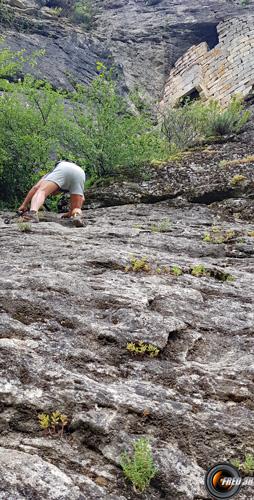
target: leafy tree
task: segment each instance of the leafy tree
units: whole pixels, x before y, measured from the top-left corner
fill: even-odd
[[[35,80],[28,76],[24,81],[12,86],[11,91],[0,100],[0,188],[3,199],[10,202],[20,199],[29,188],[34,181],[52,165],[50,161],[51,155],[57,150],[60,139],[60,116],[64,121],[64,108],[59,94],[53,90],[50,84]]]
[[[99,74],[89,87],[79,86],[73,98],[75,119],[81,131],[82,152],[90,172],[97,177],[117,175],[128,172],[137,171],[139,167],[153,159],[162,159],[169,155],[169,148],[158,129],[154,125],[151,117],[145,112],[140,112],[133,113],[124,98],[119,95],[112,71],[107,72],[106,68],[99,62],[97,68]]]
[[[97,67],[98,74],[90,86],[78,86],[73,93],[54,90],[50,84],[27,75],[23,81],[17,81],[17,73],[21,70],[25,57],[23,53],[13,53],[6,48],[0,52],[0,85],[3,91],[0,97],[0,190],[3,201],[11,205],[18,203],[33,183],[53,166],[53,159],[68,158],[86,169],[92,180],[107,176],[126,175],[137,177],[140,168],[152,160],[163,160],[168,156],[170,148],[147,110],[133,111],[124,98],[119,95],[112,71],[108,71],[100,62]]]

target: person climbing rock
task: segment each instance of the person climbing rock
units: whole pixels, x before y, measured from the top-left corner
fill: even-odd
[[[84,195],[85,172],[76,164],[67,160],[62,160],[57,162],[53,170],[49,173],[42,177],[40,181],[31,188],[18,210],[21,215],[20,219],[23,222],[39,222],[38,211],[45,201],[48,196],[61,192],[70,192],[70,210],[61,217],[64,218],[71,218],[75,227],[83,227],[82,214],[81,209],[85,200]],[[30,210],[27,209],[30,202]]]

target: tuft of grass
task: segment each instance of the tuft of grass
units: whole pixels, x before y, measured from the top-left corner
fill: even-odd
[[[250,237],[254,237],[254,231],[250,231],[246,234]]]
[[[142,492],[149,486],[152,478],[157,474],[157,470],[154,464],[151,447],[148,439],[144,438],[140,438],[133,444],[134,450],[133,454],[131,457],[125,452],[121,454],[120,459],[120,464],[123,470],[125,477],[130,480],[133,485],[135,490]]]
[[[174,267],[173,265],[170,271],[171,273],[172,274],[176,276],[179,276],[183,274],[183,270],[181,269],[182,268],[176,265],[174,265]]]
[[[203,236],[203,241],[206,242],[210,243],[219,244],[226,243],[236,238],[236,234],[234,230],[230,230],[224,231],[220,229],[215,226],[213,226],[210,232],[206,232]]]
[[[254,455],[249,453],[245,455],[243,463],[242,461],[241,463],[240,459],[232,459],[231,462],[234,466],[243,472],[248,475],[253,475],[254,473]]]
[[[151,227],[151,231],[154,232],[167,232],[169,231],[171,226],[171,223],[170,219],[164,219],[157,225],[152,225]]]
[[[236,187],[237,185],[242,183],[242,182],[247,179],[246,178],[245,176],[240,174],[235,174],[237,175],[234,175],[230,181],[230,183],[232,187]]]
[[[230,166],[241,165],[245,164],[254,163],[254,155],[250,155],[245,157],[233,160],[223,160],[218,164],[223,167]]]
[[[160,350],[155,346],[151,344],[147,344],[142,341],[140,341],[136,343],[131,342],[127,343],[127,350],[132,353],[136,355],[143,355],[147,354],[151,357],[157,357],[160,352]]]
[[[132,257],[130,261],[130,265],[126,266],[125,269],[126,272],[131,272],[129,271],[138,272],[142,272],[142,271],[146,272],[150,272],[151,270],[151,266],[148,262],[148,261],[147,257],[144,256],[139,259]]]
[[[28,233],[32,232],[32,229],[31,224],[24,222],[19,222],[18,224],[18,228],[20,232]]]
[[[191,267],[191,275],[196,277],[209,276],[210,274],[208,270],[207,270],[203,264],[198,264],[198,265]]]

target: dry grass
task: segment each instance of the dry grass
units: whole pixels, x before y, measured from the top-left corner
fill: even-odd
[[[238,165],[242,165],[252,163],[254,163],[254,156],[252,155],[251,155],[243,158],[241,158],[234,160],[223,160],[220,162],[220,166],[224,167]]]

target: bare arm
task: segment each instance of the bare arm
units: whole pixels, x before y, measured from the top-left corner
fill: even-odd
[[[71,204],[70,209],[67,213],[62,216],[62,218],[68,218],[74,215],[74,213],[80,213],[81,215],[81,209],[83,205],[85,200],[84,196],[76,194],[71,194]]]

